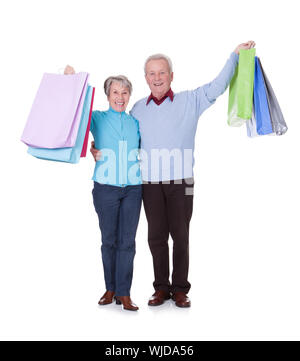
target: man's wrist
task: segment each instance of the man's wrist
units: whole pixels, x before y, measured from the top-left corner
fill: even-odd
[[[239,54],[237,54],[234,50],[231,54],[231,56],[230,56],[232,60],[236,61],[237,63],[239,59]]]

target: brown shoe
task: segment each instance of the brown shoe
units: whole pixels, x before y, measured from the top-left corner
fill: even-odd
[[[171,299],[170,298],[170,294],[165,292],[166,291],[161,290],[157,290],[151,297],[148,302],[148,305],[151,306],[158,306],[163,304],[165,300]]]
[[[116,304],[121,304],[123,305],[123,309],[133,311],[137,311],[139,309],[132,301],[130,297],[131,296],[120,296],[116,297]]]
[[[179,307],[189,307],[191,306],[191,302],[187,295],[183,292],[176,292],[172,295],[172,299],[175,301],[175,305]]]
[[[104,305],[111,304],[113,301],[115,292],[111,291],[106,291],[104,295],[101,298],[98,303],[100,305]]]

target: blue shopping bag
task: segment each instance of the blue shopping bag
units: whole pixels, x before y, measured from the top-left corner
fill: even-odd
[[[255,63],[254,86],[254,113],[256,122],[257,132],[258,135],[264,135],[273,133],[273,131],[268,102],[264,80],[262,72],[259,61],[257,57],[255,57]]]
[[[258,58],[259,63],[262,73],[264,80],[265,87],[266,91],[270,114],[273,129],[276,134],[277,135],[281,135],[286,133],[288,129],[287,125],[284,118],[276,96],[272,87],[269,80],[266,75],[261,63],[260,58]]]
[[[38,148],[28,147],[28,153],[40,159],[56,161],[72,163],[77,163],[79,162],[88,123],[92,97],[93,87],[88,86],[83,106],[82,115],[81,113],[80,123],[75,144],[74,147],[58,148],[51,149],[49,148]]]

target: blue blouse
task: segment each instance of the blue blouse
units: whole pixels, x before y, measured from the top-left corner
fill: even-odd
[[[130,185],[137,185],[142,183],[141,178],[139,161],[138,157],[139,153],[140,137],[138,121],[132,116],[124,112],[117,112],[110,107],[108,111],[92,111],[91,130],[93,135],[96,149],[100,149],[102,154],[100,160],[96,162],[94,172],[92,179],[99,183],[123,187]]]

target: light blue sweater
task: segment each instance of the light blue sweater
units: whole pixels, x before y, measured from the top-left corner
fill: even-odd
[[[230,82],[238,62],[238,55],[233,52],[220,73],[213,81],[194,90],[175,93],[173,102],[168,98],[158,106],[153,100],[146,106],[147,98],[143,98],[135,104],[130,113],[139,121],[139,125],[141,138],[141,149],[140,153],[142,177],[143,181],[164,181],[188,178],[193,177],[194,153],[194,142],[198,119],[203,112],[214,103],[217,97],[224,93]]]

